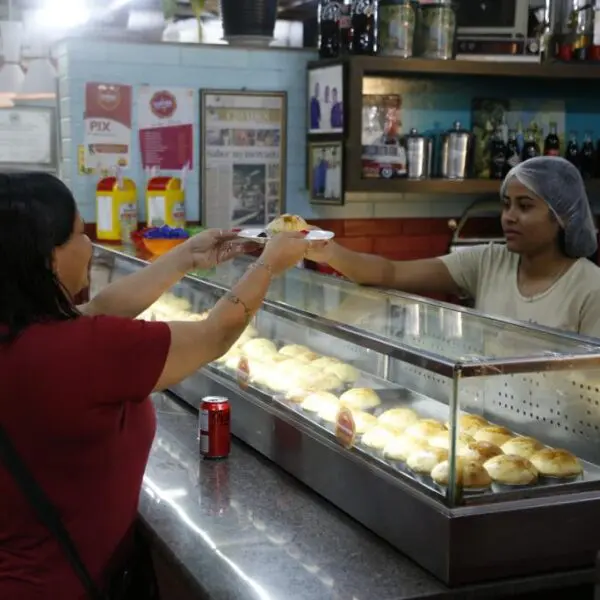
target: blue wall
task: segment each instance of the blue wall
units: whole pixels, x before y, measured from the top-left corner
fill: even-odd
[[[84,85],[88,81],[129,84],[134,86],[132,152],[132,167],[124,173],[137,182],[138,188],[144,184],[144,174],[141,164],[137,134],[137,85],[167,85],[192,88],[239,89],[274,91],[286,91],[288,96],[287,205],[288,211],[309,215],[310,211],[305,184],[306,78],[306,63],[316,57],[312,52],[293,50],[246,50],[215,46],[121,43],[80,39],[70,39],[61,43],[58,53],[62,142],[62,177],[74,192],[85,220],[95,221],[95,187],[97,176],[78,175],[77,166],[77,148],[83,141]],[[199,203],[199,100],[197,95],[194,150],[194,166],[187,181],[187,210],[189,220],[198,221],[200,216]],[[144,203],[140,201],[140,209],[144,215]]]

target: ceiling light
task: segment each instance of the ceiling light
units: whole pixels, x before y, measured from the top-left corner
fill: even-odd
[[[22,99],[35,99],[52,98],[56,97],[56,71],[49,59],[44,57],[31,60],[20,89],[17,94],[17,98]]]

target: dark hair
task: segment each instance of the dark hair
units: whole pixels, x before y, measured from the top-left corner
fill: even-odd
[[[53,268],[53,253],[56,248],[66,243],[71,237],[77,213],[76,203],[69,189],[57,178],[49,174],[38,172],[0,173],[0,342],[12,341],[30,324],[59,320],[75,319],[79,314],[68,293],[57,278]]]

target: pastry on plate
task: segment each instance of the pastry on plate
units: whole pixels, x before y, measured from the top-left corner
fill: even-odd
[[[457,449],[457,454],[467,460],[483,463],[496,456],[503,454],[501,448],[492,443],[479,441],[473,441],[461,446]]]
[[[450,449],[451,441],[451,433],[446,430],[428,438],[429,443],[432,447],[441,448],[448,450]],[[471,436],[465,433],[459,433],[457,441],[457,450],[466,446],[475,440]]]
[[[391,428],[398,431],[403,431],[417,422],[419,418],[416,412],[409,408],[398,407],[396,408],[389,409],[382,413],[378,418],[380,424]]]
[[[536,483],[538,479],[538,472],[535,466],[527,459],[519,456],[511,455],[500,455],[486,461],[483,466],[486,470],[494,482],[505,485],[528,485]]]
[[[269,233],[274,234],[285,232],[296,232],[306,230],[309,228],[308,223],[301,217],[297,215],[287,214],[283,214],[273,220],[266,228]]]
[[[456,483],[466,489],[485,489],[489,487],[492,481],[490,475],[480,462],[466,459],[458,457],[456,464]],[[431,472],[432,479],[438,484],[443,486],[447,486],[450,478],[450,471],[449,460],[445,460],[434,467]]]
[[[360,373],[357,369],[350,365],[345,363],[337,362],[324,367],[325,373],[332,374],[339,378],[343,383],[354,384],[359,379]]]
[[[490,425],[488,421],[482,417],[478,415],[468,414],[463,414],[459,416],[459,431],[467,434],[473,436],[480,428],[486,427]],[[447,423],[448,429],[449,427],[449,423]]]
[[[307,411],[317,413],[327,404],[334,405],[339,408],[339,399],[333,394],[323,391],[313,392],[309,394],[302,400],[301,407]]]
[[[391,430],[381,425],[376,425],[368,430],[362,437],[361,442],[367,447],[378,450],[382,450],[397,434]]]
[[[260,359],[277,352],[277,348],[273,342],[264,338],[254,338],[243,344],[242,349],[244,353],[250,358],[255,358]]]
[[[528,459],[538,451],[545,447],[543,444],[534,438],[522,436],[518,436],[510,439],[503,444],[501,448],[505,454],[521,456]]]
[[[409,455],[415,452],[430,447],[425,439],[419,439],[408,436],[404,434],[401,434],[390,440],[384,447],[383,453],[386,458],[399,461],[406,461]]]
[[[340,398],[340,403],[353,409],[360,409],[362,410],[377,407],[381,402],[380,398],[374,390],[370,388],[352,388],[344,393]]]
[[[406,429],[404,434],[419,439],[427,439],[442,433],[447,433],[446,427],[440,422],[433,419],[421,419]]]
[[[448,451],[441,448],[428,447],[423,449],[418,450],[409,454],[406,461],[407,466],[416,473],[423,474],[430,474],[433,468],[443,461],[447,460],[448,456]]]
[[[477,441],[485,441],[496,445],[500,447],[515,435],[505,427],[492,425],[489,425],[476,431],[473,437]]]
[[[534,453],[530,458],[531,462],[541,475],[556,478],[571,478],[579,475],[584,471],[581,463],[577,457],[567,450],[550,448],[544,448]]]

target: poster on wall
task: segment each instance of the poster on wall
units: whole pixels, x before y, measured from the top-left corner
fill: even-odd
[[[141,159],[143,168],[150,168],[155,167],[159,170],[181,170],[187,165],[191,168],[193,161],[194,89],[143,86],[139,88],[138,103],[138,122]]]
[[[203,226],[225,228],[264,226],[281,213],[285,205],[286,125],[287,96],[285,92],[257,92],[201,90],[201,111],[202,203]]]
[[[84,158],[85,168],[93,172],[104,172],[112,169],[117,166],[124,168],[130,167],[131,138],[132,132],[132,87],[127,85],[105,83],[89,82],[85,86],[84,131]]]
[[[308,133],[313,134],[320,134],[343,133],[344,127],[344,112],[343,65],[313,68],[308,71]]]

